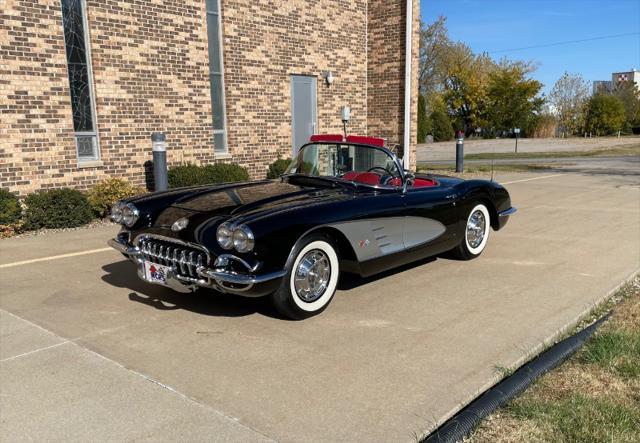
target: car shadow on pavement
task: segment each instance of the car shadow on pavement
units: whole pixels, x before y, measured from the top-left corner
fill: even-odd
[[[112,286],[123,288],[133,291],[129,293],[129,300],[149,306],[159,310],[186,310],[203,315],[212,316],[240,317],[255,314],[281,319],[286,319],[279,314],[271,304],[269,297],[249,298],[231,294],[225,294],[209,289],[200,289],[194,293],[183,294],[160,286],[149,284],[139,279],[136,268],[129,260],[106,264],[102,268],[106,274],[102,276],[102,280]],[[338,283],[338,290],[347,291],[365,285],[370,284],[395,274],[428,264],[435,261],[439,258],[449,259],[448,255],[444,254],[439,256],[425,258],[369,277],[362,277],[356,274],[342,273]]]
[[[347,291],[368,284],[373,283],[379,280],[395,274],[403,272],[436,261],[439,257],[446,258],[444,255],[442,256],[437,256],[429,257],[404,265],[367,277],[362,277],[358,274],[346,273],[341,274],[338,284],[337,289]]]
[[[110,285],[132,291],[128,296],[129,300],[149,306],[159,310],[186,310],[203,315],[212,316],[237,317],[259,314],[270,317],[282,318],[272,306],[268,297],[252,298],[226,294],[207,289],[201,289],[193,293],[179,293],[167,288],[146,283],[139,279],[135,266],[130,261],[124,260],[102,266],[102,270],[107,274],[102,276],[102,280]]]

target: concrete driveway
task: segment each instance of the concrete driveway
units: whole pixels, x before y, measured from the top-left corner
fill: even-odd
[[[497,380],[496,367],[518,365],[569,326],[640,266],[640,171],[635,163],[621,163],[605,170],[498,176],[508,187],[519,212],[502,232],[493,233],[483,257],[467,263],[440,258],[426,261],[371,279],[343,278],[336,299],[323,315],[299,323],[279,319],[267,301],[211,294],[182,295],[138,281],[132,265],[104,247],[106,239],[116,231],[111,227],[0,241],[0,400],[0,440],[116,440],[333,441],[410,441],[436,426]]]

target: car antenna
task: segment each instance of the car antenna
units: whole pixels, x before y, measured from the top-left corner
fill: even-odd
[[[490,181],[493,182],[494,180],[494,172],[495,154],[495,145],[492,146],[491,166],[491,177]]]
[[[492,157],[491,164],[491,176],[490,181],[494,182],[494,161],[495,161]]]

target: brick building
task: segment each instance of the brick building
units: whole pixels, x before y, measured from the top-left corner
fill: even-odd
[[[411,139],[411,161],[415,156],[415,138],[419,13],[419,0],[3,0],[0,17],[0,174],[2,187],[23,194],[36,189],[63,186],[85,188],[109,176],[125,177],[137,184],[145,183],[144,163],[151,159],[150,136],[153,131],[166,132],[169,164],[235,162],[248,168],[253,178],[264,178],[268,164],[279,156],[288,157],[313,132],[341,132],[340,107],[351,106],[350,132],[386,137],[392,144]],[[405,72],[406,17],[412,13],[410,71]],[[410,81],[410,105],[405,109],[405,81]],[[404,115],[410,115],[410,132],[404,133]],[[412,12],[407,15],[406,4],[412,4]]]

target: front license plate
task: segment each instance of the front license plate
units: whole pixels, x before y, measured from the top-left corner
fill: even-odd
[[[167,277],[170,267],[144,261],[146,262],[143,263],[145,275],[146,280],[150,282],[163,285],[167,285]]]

